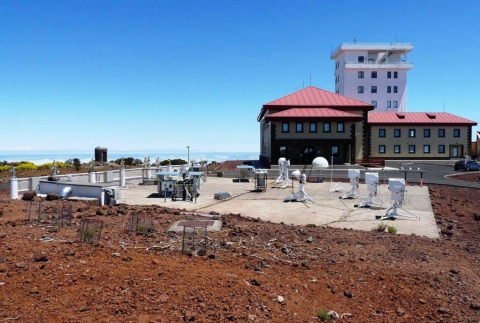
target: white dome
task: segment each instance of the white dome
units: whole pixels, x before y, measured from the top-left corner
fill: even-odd
[[[316,169],[326,168],[329,167],[329,163],[328,162],[325,158],[321,157],[317,157],[313,160],[312,165],[312,167]]]

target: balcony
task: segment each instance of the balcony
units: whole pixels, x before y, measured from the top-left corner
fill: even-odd
[[[401,52],[409,52],[413,50],[413,45],[410,43],[359,43],[356,42],[352,43],[341,43],[331,54],[331,58],[334,60],[341,51],[356,51],[360,50],[367,51],[372,51],[376,52],[378,51]]]
[[[390,62],[384,62],[378,63],[380,62],[366,61],[362,62],[354,61],[346,61],[345,64],[345,68],[347,69],[351,68],[358,69],[400,69],[409,70],[413,68],[413,63],[404,61]]]

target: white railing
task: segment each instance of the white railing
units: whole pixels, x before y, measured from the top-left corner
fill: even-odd
[[[392,62],[387,62],[385,61],[381,62],[363,61],[365,62],[353,61],[347,61],[346,60],[345,65],[349,64],[362,65],[360,66],[366,65],[370,65],[389,66],[404,66],[406,67],[411,66],[414,64],[411,62],[400,61]]]
[[[351,43],[342,43],[336,48],[332,52],[332,54],[338,51],[343,47],[361,47],[366,48],[377,49],[380,47],[398,47],[403,48],[401,47],[412,48],[413,50],[413,44],[411,43],[371,43],[353,42]]]
[[[154,178],[155,173],[161,171],[168,171],[169,166],[158,166],[160,167],[138,168],[125,169],[125,182],[132,184],[144,183],[146,179]],[[75,174],[58,174],[55,176],[61,180],[67,180],[77,183],[89,183],[89,173],[77,173]],[[113,177],[112,186],[117,181],[120,186],[120,170],[107,171],[95,172],[96,183],[104,183],[104,176],[105,172],[113,172]],[[17,178],[18,186],[18,193],[36,189],[36,187],[30,187],[30,178]],[[179,171],[182,165],[170,165],[171,169],[174,171]],[[39,178],[43,180],[48,179],[51,175],[46,176],[40,176]]]

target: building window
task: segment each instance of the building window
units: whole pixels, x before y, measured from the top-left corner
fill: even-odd
[[[409,145],[409,153],[411,154],[415,153],[415,145]]]
[[[394,78],[398,78],[398,73],[396,70],[394,73]]]
[[[358,71],[358,78],[364,78],[364,71]]]
[[[377,86],[372,86],[371,89],[371,93],[377,93]]]
[[[430,152],[430,145],[424,145],[423,147],[423,151],[425,154],[429,154]]]
[[[371,74],[371,78],[377,78],[377,71],[372,71]]]
[[[345,132],[344,122],[337,122],[337,132],[341,133]]]
[[[398,108],[398,101],[393,101],[393,108]]]
[[[391,108],[391,101],[387,101],[387,108]]]
[[[441,154],[445,153],[445,145],[439,145],[438,148],[438,153],[443,153]]]
[[[310,122],[310,128],[309,126],[310,132],[317,132],[317,123],[315,122]]]
[[[287,122],[283,122],[282,125],[282,132],[284,133],[288,133],[289,131],[289,123]]]
[[[385,145],[379,145],[379,153],[385,153]]]
[[[413,138],[416,137],[416,129],[409,129],[409,137]]]
[[[387,86],[387,93],[391,93],[391,86]]]
[[[393,88],[393,92],[396,93],[398,93],[398,86],[394,86]]]
[[[386,130],[384,129],[379,129],[379,137],[386,137]]]
[[[439,129],[438,132],[438,137],[445,137],[445,129]]]
[[[335,146],[337,145],[331,147],[331,156],[338,156],[339,152],[339,146]]]
[[[387,74],[387,78],[391,78],[392,74],[391,71],[388,71]]]
[[[298,133],[302,133],[303,131],[303,122],[297,122],[296,125],[296,132]]]
[[[323,132],[331,132],[330,123],[331,122],[324,122],[323,127]]]
[[[394,153],[397,154],[401,153],[400,145],[394,145]]]
[[[454,129],[453,134],[454,137],[460,137],[460,129]]]
[[[287,150],[286,146],[280,146],[279,149],[279,156],[282,157],[286,157],[286,150]]]
[[[401,129],[394,129],[394,137],[398,137],[397,138],[401,137]]]
[[[358,56],[358,63],[364,63],[364,56]]]
[[[358,93],[364,93],[364,86],[358,86]]]
[[[371,101],[372,105],[376,108],[377,108],[377,101],[373,100],[375,101]]]
[[[430,129],[424,129],[424,137],[430,137],[430,133],[431,133]]]

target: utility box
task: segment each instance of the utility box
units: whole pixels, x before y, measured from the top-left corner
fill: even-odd
[[[29,177],[29,181],[28,188],[30,190],[36,190],[38,185],[39,185],[41,177],[31,177],[30,179]]]
[[[105,171],[104,174],[104,182],[107,183],[113,182],[114,176],[113,171]]]
[[[218,192],[214,194],[214,199],[220,200],[227,199],[231,197],[230,193],[226,192]]]

